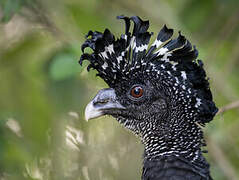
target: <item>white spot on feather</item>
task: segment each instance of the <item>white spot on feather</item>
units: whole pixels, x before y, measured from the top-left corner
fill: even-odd
[[[179,62],[170,61],[171,65],[172,63],[172,68],[175,72],[176,71],[176,67],[175,67],[178,63]]]
[[[162,61],[169,62],[169,58],[167,58],[173,55],[170,53],[166,53],[161,59]]]
[[[181,71],[181,75],[184,80],[188,79],[187,78],[185,71]]]
[[[111,44],[107,47],[106,47],[109,53],[112,54],[114,51],[113,44]]]
[[[155,52],[158,53],[158,55],[164,55],[168,50],[169,49],[163,47],[161,48],[157,51]]]
[[[127,40],[127,35],[125,33],[122,37],[123,39]]]
[[[122,56],[119,56],[116,58],[119,65],[120,61],[122,61],[123,60]]]
[[[135,48],[135,52],[137,53],[138,51],[142,51],[147,50],[148,46],[146,43],[145,45],[141,45],[141,46]]]
[[[159,40],[156,39],[152,45],[152,46],[156,46],[157,49],[160,45],[162,45],[163,42]]]
[[[100,53],[104,59],[108,58],[106,51]]]
[[[106,63],[105,61],[102,67],[104,70],[108,67],[107,61]]]
[[[201,99],[200,98],[196,98],[196,102],[197,101],[195,105],[196,109],[197,108],[203,103],[201,103]]]

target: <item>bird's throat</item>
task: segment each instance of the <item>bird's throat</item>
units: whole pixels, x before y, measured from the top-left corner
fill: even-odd
[[[145,158],[151,160],[155,159],[159,159],[163,157],[169,157],[173,155],[173,156],[181,158],[189,162],[199,166],[203,166],[207,163],[205,159],[202,154],[201,148],[202,146],[202,138],[200,130],[198,128],[198,131],[200,131],[195,134],[200,134],[200,136],[193,136],[193,135],[189,133],[185,133],[185,135],[179,134],[170,135],[165,133],[166,134],[161,134],[145,133],[145,134],[141,136],[142,143],[143,143],[145,147],[145,151],[144,154]]]

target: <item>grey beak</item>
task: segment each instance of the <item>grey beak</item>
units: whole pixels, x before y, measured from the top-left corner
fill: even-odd
[[[87,122],[90,119],[96,118],[102,116],[106,114],[105,110],[106,110],[125,109],[125,107],[120,104],[116,99],[116,95],[114,89],[110,88],[106,88],[108,89],[103,89],[99,91],[92,101],[86,106],[85,113],[85,118]]]

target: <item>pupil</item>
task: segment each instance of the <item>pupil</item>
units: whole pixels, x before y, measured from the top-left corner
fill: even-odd
[[[141,88],[137,87],[136,87],[134,91],[135,94],[138,95],[140,94]]]

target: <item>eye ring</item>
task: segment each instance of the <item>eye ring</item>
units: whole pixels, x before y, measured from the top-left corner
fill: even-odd
[[[130,95],[135,98],[139,98],[143,96],[144,92],[143,88],[140,86],[134,86],[130,91]]]

